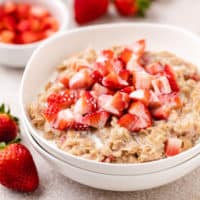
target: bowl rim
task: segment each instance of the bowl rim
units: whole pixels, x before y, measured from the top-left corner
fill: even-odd
[[[77,160],[88,163],[89,164],[93,164],[110,167],[118,168],[118,167],[122,168],[127,167],[153,167],[154,165],[158,165],[166,162],[171,161],[171,162],[177,158],[184,157],[189,154],[193,151],[199,149],[199,153],[200,151],[200,145],[199,143],[194,146],[191,148],[181,153],[174,156],[146,162],[140,163],[106,163],[93,160],[86,159],[78,156],[73,155],[65,151],[64,151],[53,145],[50,145],[48,141],[39,134],[38,134],[36,129],[34,128],[30,122],[26,113],[26,109],[24,104],[23,106],[23,91],[25,79],[26,75],[27,77],[28,70],[31,65],[32,61],[34,58],[40,51],[44,47],[50,43],[59,39],[65,36],[79,32],[96,30],[106,28],[106,29],[110,29],[119,27],[123,28],[124,27],[129,27],[134,26],[135,28],[140,27],[146,27],[159,28],[177,31],[181,33],[183,33],[194,40],[200,44],[200,38],[194,33],[183,28],[174,26],[173,25],[154,23],[138,23],[129,22],[127,23],[120,23],[108,24],[94,25],[85,27],[77,28],[59,33],[45,41],[36,49],[29,60],[27,64],[21,81],[20,90],[19,100],[20,104],[20,108],[22,112],[22,117],[24,118],[25,122],[29,129],[32,134],[37,137],[41,140],[48,146],[52,149],[57,153],[63,156],[67,156],[75,160]],[[189,158],[188,156],[185,157]]]
[[[63,31],[68,27],[69,23],[69,13],[70,15],[69,7],[68,3],[64,3],[64,2],[60,0],[55,0],[57,1],[50,1],[51,2],[50,3],[54,4],[57,9],[59,9],[65,17],[63,17],[63,22],[61,23],[59,28],[57,32],[56,31],[54,35],[50,36],[52,37],[56,37],[54,36],[62,31]],[[49,39],[49,38],[50,37],[42,39],[42,40],[27,44],[9,44],[1,42],[0,43],[0,48],[5,48],[15,50],[31,48],[33,48],[39,45],[43,42]],[[48,1],[45,2],[49,2],[49,1]],[[39,3],[38,4],[39,6]]]

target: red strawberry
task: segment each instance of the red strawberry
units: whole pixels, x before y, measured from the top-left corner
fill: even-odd
[[[108,112],[102,111],[98,111],[93,113],[88,114],[85,116],[84,117],[82,121],[84,125],[85,124],[95,128],[103,128],[105,125],[110,115]]]
[[[111,91],[107,88],[103,86],[98,83],[95,83],[93,86],[92,90],[95,96],[97,96],[97,97],[104,94],[112,94],[112,91]]]
[[[168,138],[168,139],[165,146],[165,155],[169,157],[170,156],[174,156],[180,153],[181,152],[182,140],[174,137],[175,138],[170,137],[172,138]]]
[[[144,71],[137,71],[133,72],[133,82],[136,89],[150,89],[152,85],[151,86],[152,77],[153,79],[152,75],[149,74]]]
[[[143,39],[136,41],[131,45],[131,49],[133,52],[133,53],[138,55],[139,56],[143,55],[145,50],[146,45],[146,41]]]
[[[96,19],[103,15],[107,12],[109,1],[107,0],[75,0],[74,3],[74,7],[75,19],[77,23],[82,24],[87,23]]]
[[[113,73],[108,74],[106,77],[103,78],[102,83],[105,87],[107,87],[111,89],[118,89],[128,86],[128,82],[120,78],[117,74]]]
[[[164,67],[161,63],[157,62],[155,63],[153,63],[146,66],[145,68],[147,72],[153,75],[155,75],[159,73],[164,71]]]
[[[30,10],[31,6],[29,4],[25,3],[20,3],[18,4],[16,10],[17,8],[16,12],[18,17],[22,19],[24,19],[28,17],[29,15]]]
[[[138,117],[135,115],[130,114],[126,114],[124,115],[118,120],[118,124],[121,126],[126,128],[130,131],[137,131],[140,129],[137,127],[138,123]]]
[[[102,109],[110,113],[118,116],[121,115],[122,111],[128,107],[129,101],[130,100],[128,94],[122,92],[119,92],[115,93],[115,95],[108,98],[106,98],[103,100],[103,104],[101,106]],[[108,94],[107,96],[109,96]],[[104,102],[105,100],[105,104]],[[104,96],[105,98],[105,95]]]
[[[30,31],[25,31],[21,33],[20,36],[20,40],[22,44],[26,44],[35,42],[42,39],[42,34],[40,33],[38,33]]]
[[[126,87],[120,90],[122,92],[129,94],[134,91],[135,91],[135,87],[133,86],[129,86],[127,87]]]
[[[114,52],[113,51],[109,49],[106,49],[102,51],[101,54],[109,60],[109,59],[113,59],[114,57]]]
[[[49,14],[48,10],[43,7],[37,5],[33,5],[32,7],[31,5],[30,14],[33,16],[39,18],[44,18],[48,16]]]
[[[170,84],[168,80],[165,76],[162,76],[157,78],[153,80],[152,79],[152,84],[154,91],[156,95],[167,94],[171,93],[172,92]]]
[[[22,20],[18,23],[17,27],[18,31],[22,32],[30,30],[31,26],[30,27],[30,22],[27,20]]]
[[[169,65],[165,65],[164,71],[167,78],[168,78],[172,91],[177,92],[179,92],[179,87],[177,83],[175,75],[172,69]]]
[[[129,61],[131,58],[133,54],[132,50],[131,50],[127,48],[125,48],[119,55],[119,59],[126,65]]]
[[[15,12],[16,8],[17,7],[15,3],[10,1],[8,1],[4,3],[3,7],[6,14],[10,14],[14,12]]]
[[[130,72],[128,70],[122,69],[124,70],[120,70],[118,73],[119,77],[124,80],[127,81],[128,81],[128,80],[130,76]]]
[[[66,90],[65,92],[61,93],[52,93],[47,99],[47,106],[44,111],[44,114],[47,120],[49,121],[53,121],[56,117],[59,111],[62,109],[70,107],[76,100],[77,99],[77,95],[75,91]]]
[[[153,109],[152,112],[153,117],[157,119],[161,119],[162,121],[162,119],[166,120],[169,116],[170,113],[172,109],[177,109],[182,107],[182,103],[180,97],[176,94],[178,93],[171,93],[169,94],[161,95],[158,97],[160,102],[161,106]]]
[[[136,90],[129,94],[129,97],[133,99],[134,100],[138,100],[142,102],[146,105],[148,106],[150,101],[150,94],[149,90],[145,89],[140,89]]]
[[[53,17],[51,16],[47,16],[49,17],[45,17],[44,16],[43,21],[41,25],[41,27],[43,30],[48,29],[52,30],[53,31],[57,31],[59,27],[57,20]]]
[[[0,108],[0,142],[6,142],[6,143],[16,138],[18,130],[18,119],[10,114],[10,110],[8,108],[7,112],[4,105],[1,105]]]
[[[150,94],[149,105],[151,107],[157,107],[161,105],[160,99],[158,97],[152,90],[150,90]]]
[[[69,86],[69,78],[65,76],[61,76],[58,78],[58,82],[60,82],[64,87],[68,88]]]
[[[13,189],[22,192],[32,192],[37,189],[39,182],[39,180],[37,170],[35,164],[31,155],[29,151],[24,145],[20,144],[12,144],[8,146],[7,146],[2,150],[0,152],[0,183],[5,186],[11,189]]]
[[[138,101],[133,103],[132,103],[128,111],[130,114],[135,115],[138,117],[137,126],[135,126],[139,129],[138,130],[149,127],[153,124],[152,123],[151,115],[148,109],[142,102]]]
[[[7,30],[2,30],[4,31],[0,32],[0,41],[6,43],[12,43],[15,37],[15,33],[11,31]]]
[[[95,82],[99,82],[100,84],[103,78],[102,74],[98,71],[96,70],[94,70],[91,74],[91,76],[94,81]]]
[[[17,27],[16,18],[15,20],[14,16],[10,15],[6,15],[8,16],[5,16],[2,20],[5,30],[6,29],[10,31],[15,31],[16,25]]]
[[[72,89],[86,89],[90,87],[94,82],[93,78],[91,76],[91,72],[87,69],[82,69],[82,70],[78,72],[73,76],[72,77],[69,81],[69,87]]]
[[[97,110],[97,103],[96,99],[92,96],[90,92],[86,91],[83,92],[83,93],[76,103],[75,102],[74,109],[74,113],[82,115],[93,112]]]
[[[150,4],[150,0],[116,0],[115,1],[114,0],[115,6],[120,14],[126,16],[134,16],[138,14],[143,16],[144,15],[146,10],[149,8]]]

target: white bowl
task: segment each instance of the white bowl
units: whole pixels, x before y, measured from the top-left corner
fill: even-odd
[[[43,40],[41,41],[24,45],[18,45],[10,44],[0,43],[0,64],[11,67],[24,67],[29,59],[33,52]],[[58,32],[60,32],[66,29],[68,25],[69,21],[69,10],[62,1],[58,0],[54,1],[48,0],[12,0],[15,2],[27,2],[31,4],[41,5],[42,6],[48,9],[51,13],[58,21],[60,25]]]
[[[164,25],[148,24],[139,24],[129,23],[125,24],[103,25],[84,28],[75,30],[55,36],[42,44],[34,53],[27,65],[22,81],[20,95],[20,104],[24,120],[30,132],[33,136],[43,148],[53,155],[77,167],[81,167],[91,171],[105,174],[122,175],[138,175],[155,172],[175,166],[191,158],[200,152],[200,144],[176,156],[168,158],[150,162],[138,164],[116,164],[102,163],[81,158],[72,155],[59,149],[53,144],[42,137],[37,130],[33,127],[26,111],[27,105],[35,99],[39,91],[47,81],[53,72],[56,65],[60,63],[67,56],[85,49],[89,46],[92,46],[96,48],[102,48],[109,47],[115,44],[125,44],[140,38],[147,38],[148,49],[157,51],[162,50],[168,50],[200,66],[200,58],[199,54],[200,50],[200,41],[198,37],[193,34],[182,29]]]
[[[100,189],[116,191],[132,191],[148,189],[160,186],[174,181],[182,177],[196,168],[200,165],[200,155],[195,156],[181,164],[171,168],[157,172],[153,173],[149,173],[140,175],[117,175],[96,173],[89,170],[86,170],[80,167],[73,166],[73,165],[65,161],[61,160],[50,154],[38,144],[36,140],[28,133],[28,129],[26,127],[26,134],[24,133],[31,143],[34,148],[50,165],[54,170],[71,179],[82,184],[92,187]]]

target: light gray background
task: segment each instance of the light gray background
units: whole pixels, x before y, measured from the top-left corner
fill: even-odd
[[[106,199],[111,200],[159,200],[196,200],[200,199],[200,168],[181,179],[171,184],[155,189],[145,191],[124,193],[103,191],[90,188],[74,182],[60,175],[51,168],[35,151],[31,149],[39,171],[40,179],[40,187],[34,194],[21,194],[8,190],[5,188],[0,186],[0,200],[20,200],[24,199],[29,200],[55,200],[53,199],[62,200],[102,200]],[[184,27],[197,33],[200,33],[200,0],[155,0],[145,19],[139,19],[129,18],[129,19],[117,17],[112,8],[111,9],[111,14],[109,14],[94,23],[106,23],[122,21],[140,21],[151,22],[166,23]],[[20,112],[18,102],[18,97],[20,81],[23,73],[23,70],[7,68],[0,65],[0,102],[5,102],[11,106],[12,110],[16,115],[20,116]],[[70,28],[77,27],[71,16]],[[23,142],[28,145],[28,143],[24,138]],[[70,7],[71,5],[71,1],[69,1]]]

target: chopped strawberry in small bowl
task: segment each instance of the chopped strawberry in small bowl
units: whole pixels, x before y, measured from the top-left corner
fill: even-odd
[[[42,41],[50,37],[56,33],[61,31],[67,28],[68,22],[68,17],[69,13],[67,9],[63,3],[59,1],[38,0],[34,1],[19,1],[11,0],[0,3],[0,56],[0,63],[7,66],[16,67],[23,67],[25,66],[33,51],[40,43]]]

